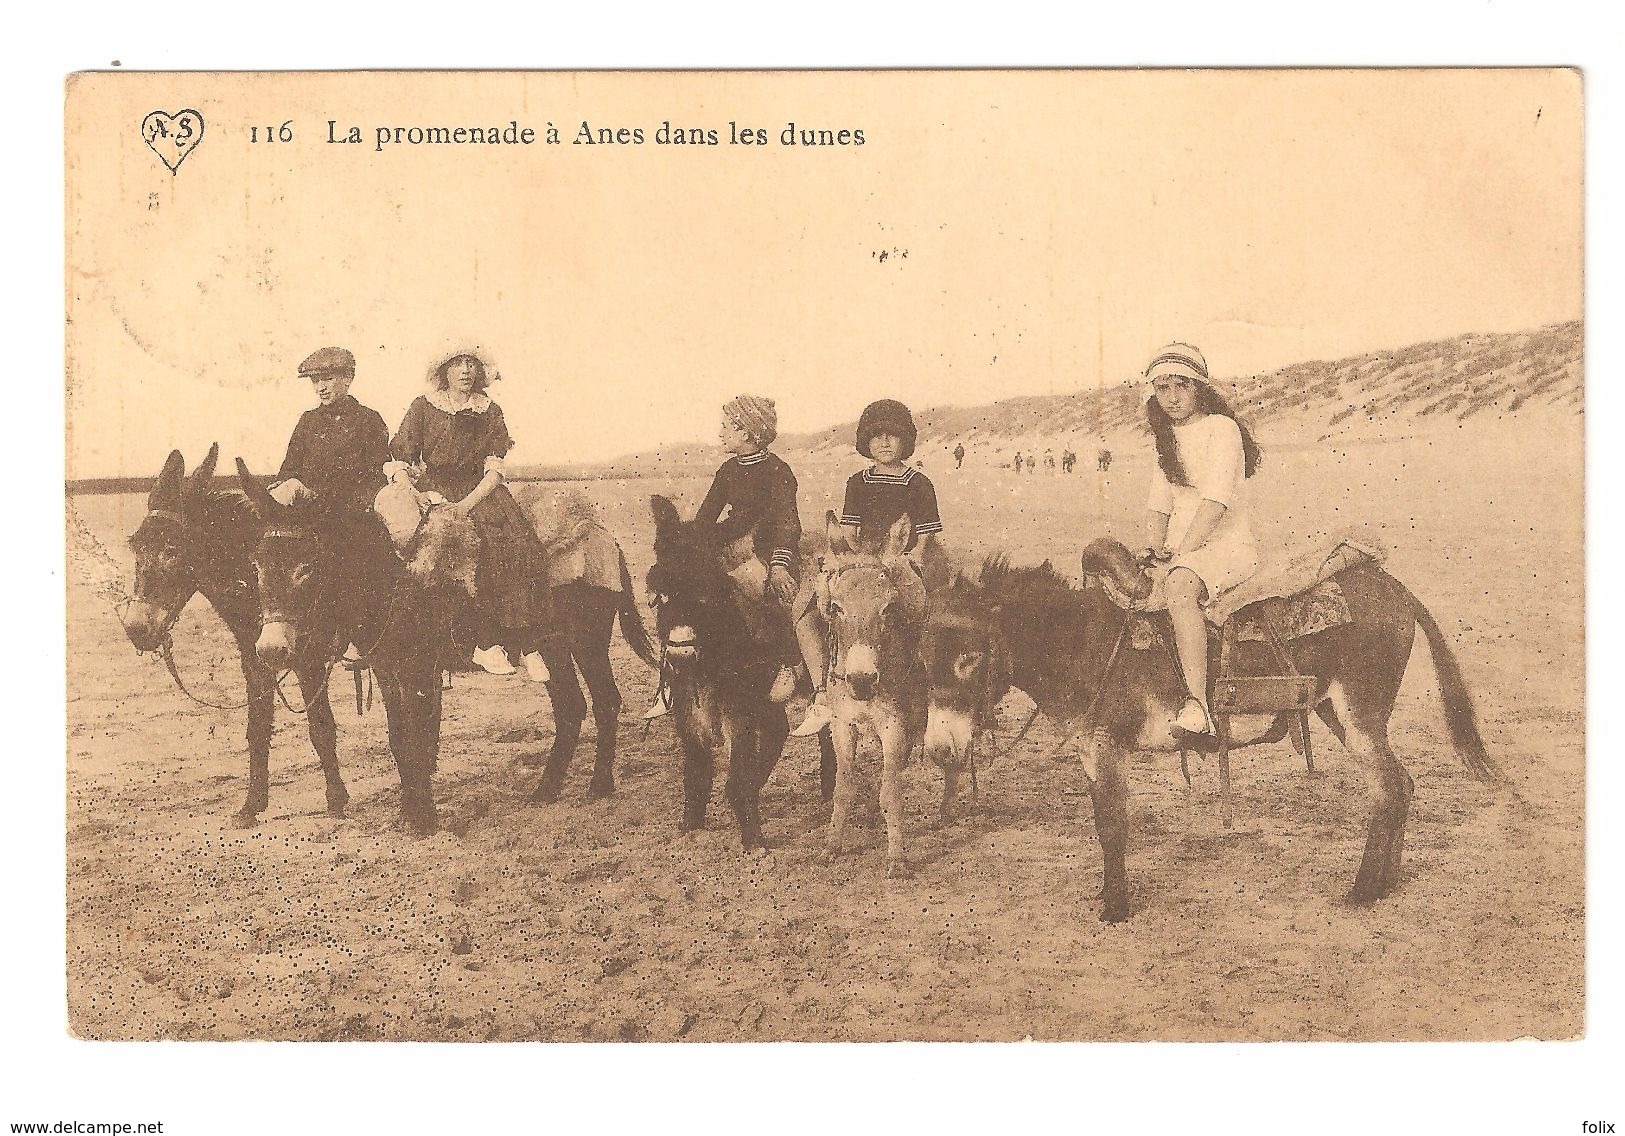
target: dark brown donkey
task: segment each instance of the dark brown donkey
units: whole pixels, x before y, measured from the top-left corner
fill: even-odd
[[[663,644],[664,673],[683,754],[683,831],[702,829],[719,756],[727,759],[726,795],[736,815],[746,852],[765,847],[759,812],[759,794],[782,753],[788,731],[784,707],[768,698],[782,656],[767,629],[766,600],[746,596],[724,568],[711,526],[683,522],[671,500],[655,495],[651,500],[656,529],[654,563],[648,573],[648,586],[655,599],[658,633]]]
[[[354,644],[376,676],[387,714],[389,742],[401,779],[401,819],[414,833],[429,834],[439,827],[430,783],[437,761],[441,719],[441,664],[451,642],[451,620],[458,601],[448,585],[419,582],[402,564],[381,521],[373,514],[324,507],[320,500],[289,507],[275,501],[239,458],[236,463],[243,492],[265,525],[254,552],[260,598],[258,656],[268,666],[279,667],[314,653],[328,659],[346,643]]]
[[[1214,748],[1214,739],[1195,739],[1171,726],[1186,694],[1172,651],[1120,650],[1127,615],[1098,588],[1076,585],[1048,565],[1013,567],[1001,556],[987,560],[977,581],[962,577],[938,597],[928,621],[924,648],[931,677],[931,709],[926,745],[960,754],[973,744],[986,708],[1011,686],[1021,688],[1082,747],[1082,760],[1104,858],[1102,920],[1122,922],[1131,910],[1124,860],[1128,827],[1126,757],[1128,751]],[[1430,644],[1451,739],[1471,772],[1483,781],[1496,779],[1460,669],[1438,624],[1406,586],[1374,564],[1362,562],[1335,575],[1348,604],[1351,622],[1290,641],[1287,647],[1298,670],[1317,679],[1318,713],[1339,740],[1366,765],[1370,780],[1371,813],[1365,850],[1348,900],[1367,904],[1388,894],[1400,882],[1402,845],[1414,783],[1389,746],[1388,723],[1419,625]],[[1107,576],[1127,595],[1143,596],[1149,584],[1121,543],[1102,539],[1084,553],[1084,575]],[[1234,671],[1271,674],[1278,666],[1267,643],[1241,643]],[[1254,734],[1237,731],[1235,747],[1282,736],[1265,717]],[[1009,679],[991,680],[987,668],[1008,666]]]
[[[254,647],[260,632],[260,598],[252,557],[265,527],[243,493],[216,490],[211,483],[219,454],[216,445],[188,479],[181,452],[172,450],[148,499],[148,512],[129,542],[135,554],[134,599],[121,611],[121,621],[132,644],[142,652],[167,649],[169,634],[192,595],[201,593],[224,621],[237,646],[245,679],[249,768],[247,799],[234,818],[238,826],[251,827],[268,805],[268,763],[275,708],[276,671],[260,662]],[[315,649],[295,653],[285,663],[297,677],[306,706],[309,735],[325,776],[327,810],[341,816],[349,799],[336,758],[336,726],[324,685],[325,656],[319,631],[306,638]]]

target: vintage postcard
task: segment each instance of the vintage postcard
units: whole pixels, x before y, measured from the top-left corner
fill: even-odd
[[[1572,69],[1478,70],[77,74],[66,82],[67,958],[68,1028],[80,1039],[539,1041],[1483,1041],[1585,1034],[1582,79]]]

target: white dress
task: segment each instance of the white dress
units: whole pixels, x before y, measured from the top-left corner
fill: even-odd
[[[1243,447],[1239,428],[1233,419],[1219,414],[1212,414],[1174,427],[1180,457],[1191,486],[1171,485],[1158,464],[1153,466],[1148,505],[1150,510],[1170,516],[1166,546],[1178,551],[1204,499],[1226,506],[1223,517],[1202,547],[1176,555],[1169,566],[1189,568],[1202,580],[1212,598],[1242,582],[1258,569],[1257,549],[1248,520]]]

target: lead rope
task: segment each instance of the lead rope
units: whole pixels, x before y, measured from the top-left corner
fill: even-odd
[[[172,641],[167,630],[157,650],[164,663],[175,685],[186,697],[199,704],[209,708],[229,711],[242,709],[248,706],[248,700],[238,703],[223,704],[208,701],[192,693],[186,686],[179,674],[172,652]]]
[[[342,657],[335,657],[326,664],[322,683],[312,695],[305,699],[304,709],[294,707],[288,700],[281,683],[290,672],[291,668],[277,676],[275,684],[278,697],[289,711],[297,715],[307,715],[311,704],[314,699],[325,695],[333,672],[339,662],[344,661]],[[356,661],[357,665],[369,658],[379,647],[392,629],[392,622],[395,615],[401,589],[398,585],[391,593],[390,603],[381,631],[370,649],[362,651]],[[360,702],[360,695],[358,689],[358,707]],[[359,671],[356,676],[359,682]],[[371,700],[369,694],[368,705]]]
[[[662,704],[671,709],[669,680],[670,672],[667,658],[668,642],[662,634],[660,656],[658,664],[658,673],[657,686],[654,698],[655,704]],[[644,720],[642,727],[642,739],[646,740],[654,720]]]

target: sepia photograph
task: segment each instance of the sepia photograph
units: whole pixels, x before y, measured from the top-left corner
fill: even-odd
[[[573,1097],[552,1123],[668,1100],[668,1084],[779,1094],[805,1074],[797,1116],[840,1116],[900,1073],[924,1116],[1021,1116],[1051,1098],[1145,1123],[1238,1074],[1246,1091],[1187,1115],[1296,1116],[1344,1066],[1351,1121],[1385,1068],[1412,1094],[1444,1058],[1587,1086],[1611,976],[1594,837],[1608,815],[1588,782],[1588,492],[1604,500],[1587,447],[1591,73],[1555,55],[1549,65],[639,69],[78,69],[61,74],[63,338],[61,534],[65,713],[61,781],[47,788],[63,938],[41,986],[70,1067],[216,1085],[173,1117],[212,1117],[263,1054],[268,1085],[422,1079],[425,1103],[274,1099],[232,1131],[303,1112],[422,1131],[488,1114],[528,1084]],[[1455,1065],[1440,1065],[1433,1104],[1476,1115]],[[1613,1121],[1571,1091],[1551,1132]],[[852,1068],[855,1098],[819,1101]]]
[[[68,1009],[84,1039],[549,1041],[1498,1040],[1583,1033],[1583,516],[1580,76],[1566,70],[1174,73],[75,75],[68,82]]]

